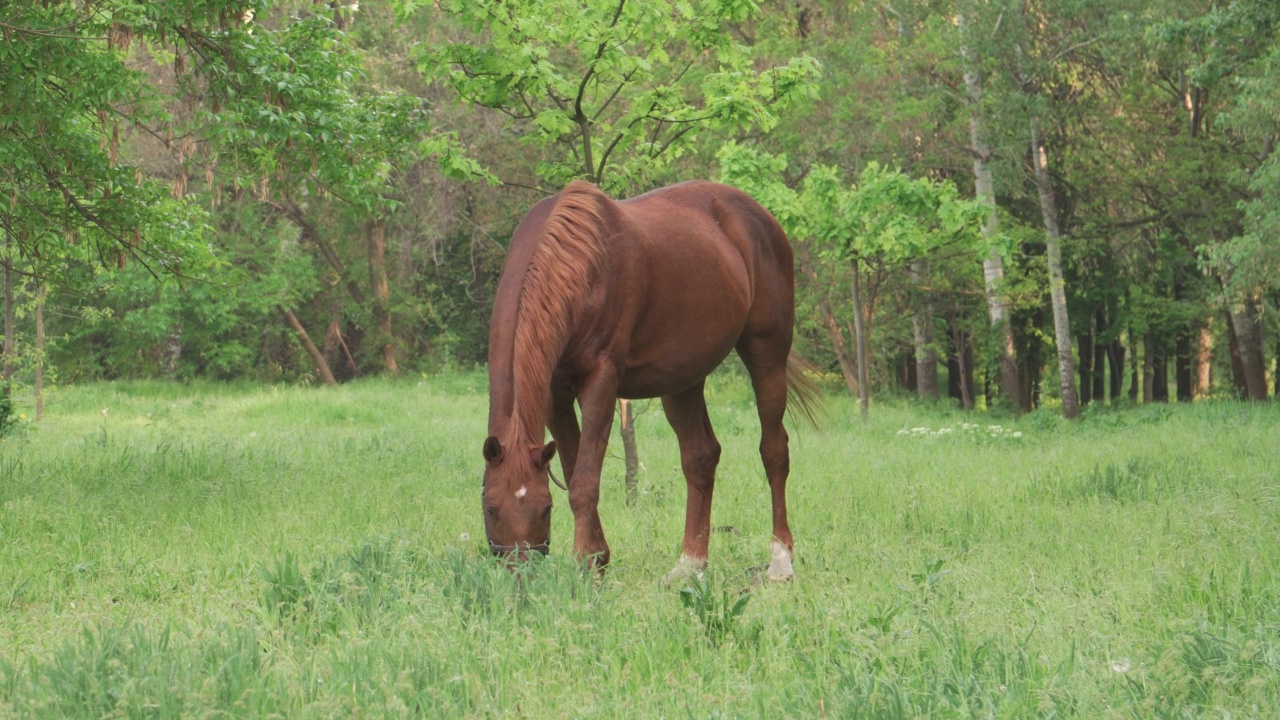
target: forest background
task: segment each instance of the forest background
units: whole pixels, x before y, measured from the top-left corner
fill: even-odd
[[[780,217],[797,248],[799,346],[867,409],[872,394],[896,393],[1014,411],[1057,405],[1070,418],[1088,403],[1185,400],[1214,395],[1267,400],[1280,373],[1280,166],[1273,151],[1280,126],[1280,6],[1268,0],[885,1],[875,2],[713,0],[286,2],[230,0],[0,2],[0,261],[4,282],[2,435],[31,397],[38,414],[47,387],[98,379],[170,377],[338,383],[352,378],[484,363],[490,305],[509,236],[528,207],[574,178],[588,178],[619,198],[687,179],[712,178],[744,187]]]

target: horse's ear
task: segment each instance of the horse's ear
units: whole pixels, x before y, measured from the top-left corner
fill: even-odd
[[[503,454],[503,450],[499,441],[495,436],[490,436],[484,441],[483,452],[483,457],[489,465],[496,465],[502,458]]]
[[[554,457],[556,449],[556,445],[553,440],[542,447],[536,462],[539,470],[545,469]]]

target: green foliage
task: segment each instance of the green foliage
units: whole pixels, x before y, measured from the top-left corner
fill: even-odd
[[[19,421],[18,413],[13,402],[11,397],[6,393],[0,391],[0,439],[10,434],[16,427]]]
[[[701,624],[711,645],[717,648],[733,635],[741,640],[753,637],[758,638],[761,629],[758,625],[745,631],[739,621],[753,595],[749,590],[737,593],[735,597],[726,586],[719,589],[719,593],[707,580],[704,573],[699,573],[690,578],[689,584],[679,591],[680,602]]]
[[[171,198],[168,183],[147,177],[140,169],[117,161],[121,130],[135,114],[142,119],[155,111],[156,99],[147,94],[145,76],[127,63],[131,31],[115,13],[125,16],[145,10],[147,4],[50,2],[16,4],[6,11],[0,63],[10,70],[0,77],[0,203],[0,225],[26,256],[106,265],[137,257],[158,273],[202,270],[213,260],[203,239],[204,213],[196,202]]]
[[[576,177],[585,177],[611,190],[645,187],[692,146],[700,128],[770,129],[778,123],[777,114],[794,100],[811,94],[818,64],[806,55],[766,70],[756,70],[752,50],[735,39],[728,24],[746,21],[756,13],[755,3],[714,1],[608,2],[531,1],[511,2],[458,0],[438,5],[477,39],[418,49],[418,67],[427,77],[447,83],[462,101],[505,112],[523,142],[548,150],[537,167],[538,176],[555,188]],[[402,17],[420,11],[417,1],[398,4]]]
[[[945,249],[972,255],[985,249],[981,226],[987,212],[977,201],[962,199],[954,183],[911,177],[873,162],[867,164],[854,185],[846,185],[838,168],[818,164],[809,168],[797,191],[785,183],[787,158],[730,142],[716,154],[721,166],[720,178],[747,191],[774,214],[793,238],[815,241],[825,257],[842,262],[855,258],[876,258],[893,265],[902,265]]]

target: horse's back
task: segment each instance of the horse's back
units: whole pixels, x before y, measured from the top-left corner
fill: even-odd
[[[663,394],[668,386],[701,377],[718,365],[748,332],[756,332],[762,326],[785,326],[788,339],[791,321],[792,274],[790,246],[775,219],[753,199],[735,188],[705,181],[692,181],[661,189],[618,203],[622,227],[610,245],[624,260],[614,273],[617,291],[613,300],[636,309],[631,325],[623,394],[639,396]]]

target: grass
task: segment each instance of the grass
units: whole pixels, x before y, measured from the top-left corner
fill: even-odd
[[[748,384],[732,374],[714,377],[708,395],[723,446],[710,571],[701,581],[670,589],[659,582],[678,554],[685,496],[674,439],[655,405],[638,423],[644,468],[638,505],[625,507],[620,458],[607,460],[601,513],[615,559],[603,580],[585,577],[567,556],[572,533],[566,498],[557,489],[551,557],[511,575],[484,556],[478,496],[486,407],[483,374],[456,373],[427,379],[360,382],[334,389],[134,383],[101,384],[59,391],[41,425],[25,424],[0,443],[0,716],[31,717],[1064,717],[1274,717],[1280,714],[1280,453],[1275,452],[1280,407],[1223,402],[1095,411],[1070,425],[1045,412],[998,423],[948,410],[882,404],[861,424],[852,403],[832,398],[825,427],[793,429],[790,506],[797,543],[797,581],[782,586],[753,583],[768,558],[769,508]]]

